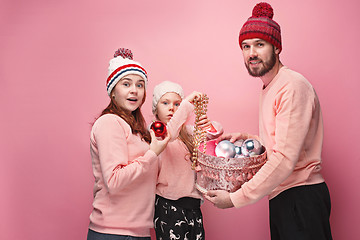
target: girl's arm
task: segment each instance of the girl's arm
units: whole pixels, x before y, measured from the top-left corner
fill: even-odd
[[[211,125],[214,127],[212,128],[216,131],[207,131],[207,140],[213,140],[221,136],[223,133],[224,132],[223,129],[222,125],[220,123],[213,121],[211,121]]]
[[[217,122],[213,121],[210,121],[207,116],[208,115],[203,115],[199,117],[198,127],[203,129],[206,131],[207,135],[206,134],[207,140],[212,140],[217,138],[221,135],[223,134],[223,128],[221,124]]]
[[[194,111],[193,101],[197,98],[199,98],[203,96],[203,94],[198,92],[193,92],[184,99],[183,100],[174,115],[171,119],[167,124],[167,129],[171,136],[171,141],[174,141],[178,136],[182,126],[188,119],[193,111]]]

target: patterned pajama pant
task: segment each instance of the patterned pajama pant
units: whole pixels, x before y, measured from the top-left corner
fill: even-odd
[[[154,227],[155,225],[156,239],[159,240],[203,240],[205,239],[202,214],[200,208],[200,199],[189,198],[189,197],[178,199],[180,200],[172,200],[166,199],[160,196],[156,196],[155,206]]]

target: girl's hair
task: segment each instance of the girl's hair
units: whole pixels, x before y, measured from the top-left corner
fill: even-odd
[[[179,133],[179,139],[184,143],[187,148],[189,152],[189,154],[186,154],[185,159],[190,159],[192,161],[193,152],[194,152],[193,136],[187,132],[186,128],[185,124],[184,124],[181,129]]]
[[[151,142],[151,137],[149,131],[146,129],[145,124],[145,120],[142,114],[140,109],[144,102],[145,102],[146,96],[146,92],[145,90],[143,99],[141,105],[135,110],[130,113],[130,114],[122,109],[122,108],[117,106],[113,99],[111,98],[109,105],[103,110],[99,117],[106,114],[114,114],[119,116],[120,117],[129,124],[134,135],[135,134],[140,134],[142,139],[149,143]]]

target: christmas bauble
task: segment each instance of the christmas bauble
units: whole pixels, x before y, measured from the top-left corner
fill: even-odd
[[[245,157],[242,154],[242,152],[241,147],[244,141],[245,140],[241,139],[234,142],[234,143],[236,155],[233,157],[236,158]]]
[[[218,143],[215,149],[215,152],[216,156],[221,157],[228,158],[232,158],[234,157],[236,153],[234,144],[227,140],[223,140]]]
[[[246,139],[243,143],[241,147],[242,154],[245,156],[249,156],[260,155],[262,152],[263,148],[261,144],[258,140],[254,139]]]
[[[154,131],[156,137],[160,137],[164,138],[166,134],[167,131],[166,126],[163,122],[159,121],[154,121],[151,126],[150,128]]]
[[[237,146],[235,146],[235,149],[236,155],[241,155],[241,147]]]

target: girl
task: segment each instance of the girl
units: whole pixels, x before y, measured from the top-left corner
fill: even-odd
[[[167,128],[172,137],[166,148],[159,157],[160,165],[158,181],[156,188],[155,214],[154,219],[156,238],[164,240],[171,239],[204,239],[204,232],[202,216],[200,208],[202,197],[195,187],[195,172],[191,168],[191,159],[193,148],[191,133],[193,132],[193,127],[188,125],[184,125],[194,108],[191,103],[197,98],[201,97],[202,93],[194,92],[183,100],[184,96],[181,86],[175,83],[166,81],[154,87],[152,111],[157,119],[167,124]],[[211,124],[215,127],[216,132],[207,134],[208,139],[214,139],[222,134],[222,127],[216,122],[210,122],[205,115],[200,118],[199,127],[205,128],[209,128]]]
[[[158,169],[157,155],[161,153],[171,137],[166,136],[164,140],[158,140],[152,131],[149,133],[146,129],[144,119],[140,109],[145,100],[146,94],[147,77],[145,69],[138,63],[132,60],[132,52],[127,49],[119,49],[109,63],[109,73],[107,81],[107,91],[110,98],[110,102],[93,125],[90,139],[91,143],[90,147],[92,159],[93,174],[95,178],[93,208],[90,218],[90,224],[87,239],[91,240],[104,239],[108,240],[137,239],[143,239],[150,240],[150,230],[152,223],[155,187]]]

